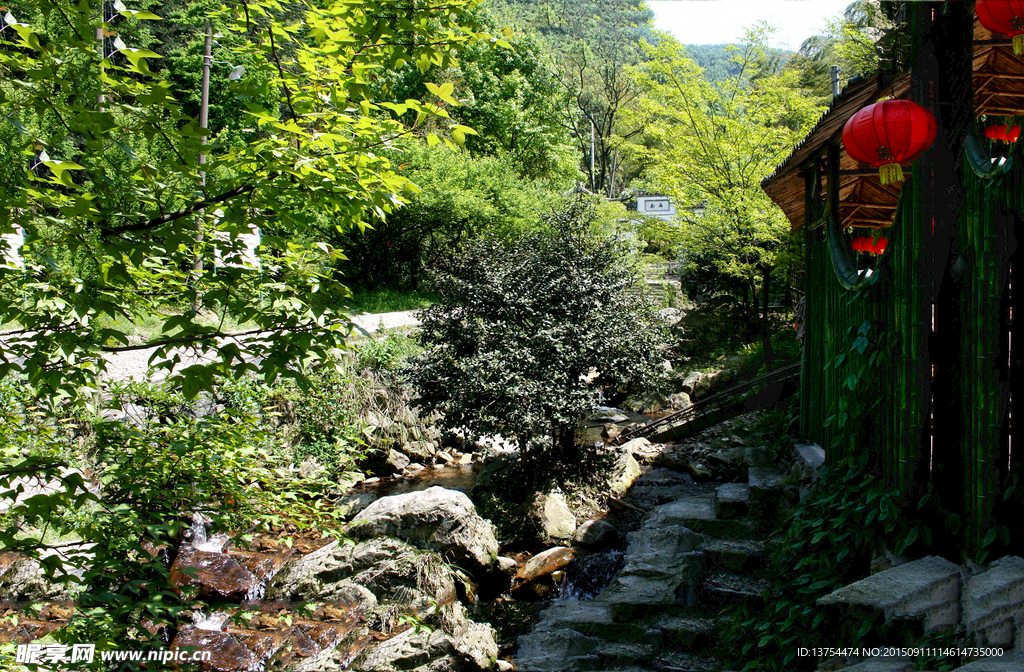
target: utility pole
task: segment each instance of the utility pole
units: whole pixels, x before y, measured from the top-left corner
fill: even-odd
[[[104,39],[104,30],[103,25],[106,21],[106,2],[100,2],[100,24],[96,29],[94,35],[98,45],[100,61],[100,70],[99,93],[97,97],[98,112],[104,112],[104,108],[105,96],[103,92],[103,84],[102,77],[103,71],[102,60],[106,57]]]
[[[834,100],[840,96],[839,78],[840,66],[835,65],[830,66],[830,71],[832,94]]]
[[[207,141],[209,106],[209,90],[210,74],[212,63],[212,28],[208,23],[205,32],[201,92],[200,125],[203,130],[201,144],[205,148]],[[195,284],[194,290],[196,294],[192,304],[192,311],[197,314],[201,305],[198,284],[203,271],[203,262],[201,250],[201,244],[203,240],[203,222],[205,210],[198,210],[195,239],[196,243],[196,250],[193,267],[193,276],[192,280]],[[206,169],[200,168],[200,186],[206,187]],[[207,157],[205,149],[199,155],[198,162],[201,167],[205,165]]]
[[[591,191],[596,191],[595,160],[595,126],[592,118],[590,121],[591,132],[590,147],[590,164],[591,186]]]

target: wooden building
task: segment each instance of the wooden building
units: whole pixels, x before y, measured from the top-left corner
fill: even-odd
[[[782,209],[805,242],[805,311],[801,397],[802,434],[826,448],[830,462],[861,456],[901,494],[906,513],[930,527],[938,551],[948,556],[1024,552],[1024,447],[1019,423],[1013,423],[1013,383],[1021,384],[1021,335],[1016,316],[1022,291],[1013,284],[1021,253],[1017,245],[1024,214],[1024,144],[988,140],[984,129],[990,124],[1020,123],[1024,110],[1024,56],[1016,55],[1008,36],[989,32],[978,22],[973,2],[907,2],[898,7],[909,28],[909,40],[892,48],[888,69],[850,83],[803,141],[761,186]],[[928,151],[903,169],[908,177],[904,183],[882,185],[877,170],[848,157],[842,142],[843,125],[860,109],[884,97],[907,98],[932,111],[937,121],[937,138]],[[852,251],[852,239],[861,236],[888,239],[880,256]]]

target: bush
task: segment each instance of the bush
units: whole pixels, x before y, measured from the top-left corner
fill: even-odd
[[[442,423],[451,429],[464,428],[477,435],[498,434],[518,442],[522,455],[543,453],[570,463],[576,459],[575,431],[581,417],[595,406],[598,386],[618,387],[646,383],[654,373],[657,328],[649,304],[626,293],[637,279],[627,265],[627,252],[618,240],[594,234],[595,211],[591,205],[579,199],[546,219],[547,230],[506,244],[491,238],[473,244],[453,263],[451,271],[437,276],[433,283],[442,300],[421,312],[420,342],[428,350],[414,359],[406,374],[418,392],[417,405],[442,414]],[[547,441],[533,441],[547,435]]]

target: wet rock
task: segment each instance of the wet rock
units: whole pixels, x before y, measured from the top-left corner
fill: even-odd
[[[176,558],[170,569],[169,581],[180,589],[197,588],[202,595],[212,595],[241,600],[252,594],[260,582],[258,578],[235,559],[232,555],[197,550],[190,546],[184,544],[179,550]]]
[[[186,647],[195,647],[191,650],[206,651],[211,651],[211,658],[206,664],[211,668],[220,672],[230,672],[255,669],[259,662],[254,653],[240,643],[234,635],[218,631],[202,630],[189,625],[182,628],[171,643],[170,648],[174,650],[187,650]]]
[[[625,428],[619,425],[609,423],[604,425],[604,427],[601,436],[610,440],[614,440],[625,431]]]
[[[414,627],[389,639],[379,643],[368,651],[363,660],[357,665],[357,669],[376,672],[396,672],[414,669],[427,664],[432,660],[443,656],[450,648],[446,635],[438,630],[428,632]]]
[[[553,547],[530,558],[522,569],[517,575],[517,579],[523,583],[527,583],[539,579],[565,567],[572,560],[576,553],[574,549],[566,547]]]
[[[464,493],[433,486],[426,490],[381,498],[363,510],[356,521],[347,530],[352,536],[362,539],[379,536],[391,536],[424,546],[452,558],[454,562],[472,567],[489,568],[497,556],[498,546],[491,523],[478,515],[473,504]]]
[[[557,492],[553,492],[538,498],[535,508],[536,514],[539,518],[540,525],[545,535],[553,539],[571,539],[577,527],[577,521],[568,506],[563,495]]]
[[[518,570],[518,563],[512,558],[504,556],[497,556],[497,566],[500,571],[505,574],[512,575],[516,574]]]
[[[636,460],[630,452],[626,451],[624,446],[623,451],[617,458],[608,480],[611,491],[617,495],[621,495],[631,487],[638,477],[642,475],[640,467]],[[641,439],[635,439],[627,444],[638,441]]]
[[[604,547],[612,545],[618,540],[618,534],[616,528],[609,522],[602,520],[587,520],[578,528],[573,538],[573,542],[579,545],[591,547]]]

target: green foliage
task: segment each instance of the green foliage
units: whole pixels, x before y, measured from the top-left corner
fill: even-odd
[[[417,194],[409,196],[409,203],[372,228],[361,232],[352,231],[337,241],[346,249],[346,260],[339,265],[342,273],[354,283],[371,290],[385,286],[408,288],[417,286],[425,268],[442,264],[456,254],[464,243],[488,233],[500,237],[519,235],[533,227],[540,214],[555,202],[558,190],[546,180],[522,178],[512,156],[474,156],[469,152],[438,147],[430,149],[423,143],[410,144],[393,155],[417,186]]]
[[[373,314],[414,310],[425,308],[437,300],[437,294],[428,291],[407,289],[403,290],[385,287],[380,289],[354,292],[349,304],[353,313],[366,313]]]
[[[378,372],[382,371],[395,373],[403,368],[407,359],[421,351],[417,340],[412,337],[397,333],[391,333],[382,338],[372,338],[358,343],[354,348],[357,359],[357,369],[361,371],[368,369]]]
[[[432,136],[444,135],[449,113],[437,104],[412,99],[391,100],[371,84],[378,68],[413,66],[422,72],[453,67],[452,50],[491,37],[478,31],[470,0],[409,8],[393,0],[294,2],[284,8],[275,0],[175,6],[173,29],[155,32],[137,28],[159,17],[125,10],[111,14],[110,3],[16,3],[10,8],[16,22],[0,32],[0,132],[4,136],[1,230],[20,224],[26,233],[25,268],[0,267],[0,323],[13,322],[25,329],[5,341],[11,357],[0,365],[0,375],[21,371],[43,396],[74,397],[94,386],[105,361],[97,355],[129,345],[122,323],[140,322],[174,301],[193,307],[179,315],[162,315],[163,333],[182,332],[162,339],[155,365],[172,369],[176,346],[191,345],[213,361],[180,368],[170,377],[188,399],[214,389],[216,380],[255,371],[270,383],[280,376],[301,378],[302,362],[325,357],[346,335],[342,301],[348,291],[323,270],[340,252],[308,233],[325,216],[342,229],[361,228],[393,211],[413,187],[378,149],[400,137],[424,133],[428,119]],[[214,87],[234,122],[203,130],[194,117],[194,103],[177,98],[187,62],[195,65],[196,29],[208,22],[218,31],[217,59],[246,65],[246,77]],[[212,243],[238,251],[238,235],[262,228],[263,274],[238,267],[211,268]],[[198,318],[208,312],[241,323],[252,321],[262,336],[244,344],[252,358],[241,358],[239,344]],[[170,54],[169,81],[148,66]],[[92,38],[98,27],[109,35],[100,45]],[[469,131],[457,125],[450,128],[456,139]]]
[[[717,44],[715,45],[686,45],[685,49],[690,58],[701,68],[706,79],[711,82],[727,81],[742,75],[742,65],[734,59],[737,48],[733,45],[725,44]],[[771,48],[765,50],[767,55],[782,66],[793,56],[793,52]]]
[[[777,74],[777,64],[764,45],[769,31],[761,27],[750,32],[733,57],[739,71],[735,77],[712,84],[676,41],[664,35],[657,47],[647,49],[648,61],[630,71],[635,80],[647,94],[631,117],[645,130],[641,144],[629,146],[647,166],[647,180],[659,191],[673,196],[678,205],[705,204],[704,212],[683,218],[680,228],[689,267],[712,268],[743,286],[751,298],[758,296],[765,276],[790,253],[788,220],[760,188],[760,182],[791,150],[821,113],[820,102],[799,88],[794,74]]]
[[[863,464],[848,460],[821,469],[818,483],[810,495],[801,501],[780,538],[773,542],[767,574],[771,580],[766,609],[755,609],[747,605],[740,605],[728,611],[720,647],[721,654],[732,666],[745,672],[775,672],[815,668],[817,659],[796,659],[798,647],[828,646],[837,633],[829,629],[825,614],[814,601],[838,588],[868,575],[873,552],[879,552],[900,533],[901,541],[895,548],[901,554],[917,531],[905,528],[898,505],[899,495],[866,472]],[[843,646],[857,647],[872,633],[873,622],[867,620],[854,637],[843,640]]]
[[[519,443],[523,454],[544,450],[544,444],[530,444],[547,434],[550,456],[574,460],[576,424],[596,403],[597,385],[614,386],[643,382],[650,375],[656,360],[654,349],[656,334],[653,318],[647,307],[625,294],[636,279],[624,263],[622,247],[616,240],[592,234],[593,210],[579,199],[547,219],[548,231],[506,244],[491,238],[471,245],[447,273],[438,275],[434,284],[442,300],[422,312],[421,342],[428,350],[413,360],[407,375],[419,394],[415,404],[440,413],[447,428],[465,428],[475,434],[500,434]],[[588,381],[593,369],[599,372],[600,380]]]

